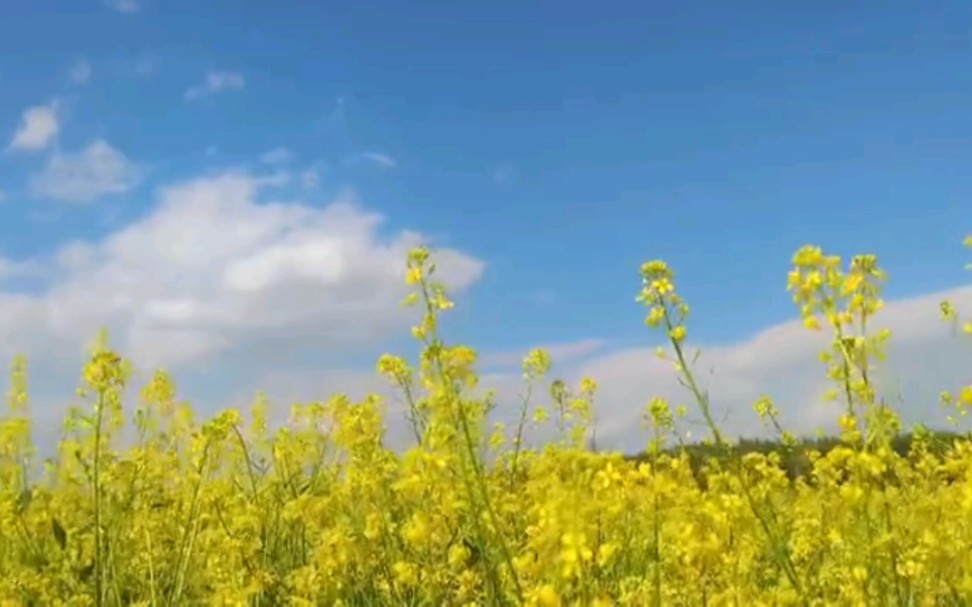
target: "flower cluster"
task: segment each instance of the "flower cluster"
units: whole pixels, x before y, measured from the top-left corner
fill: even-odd
[[[855,256],[845,270],[840,259],[812,246],[798,250],[787,282],[806,328],[831,333],[831,344],[821,353],[836,396],[844,401],[841,443],[828,451],[800,446],[769,394],[752,405],[757,415],[781,439],[779,451],[744,454],[721,432],[711,410],[708,392],[692,370],[699,354],[687,355],[689,306],[677,289],[674,272],[662,260],[643,264],[638,301],[647,307],[646,322],[667,342],[660,354],[671,361],[694,405],[688,407],[645,394],[646,454],[637,459],[595,449],[597,382],[584,378],[576,386],[550,377],[552,358],[543,350],[530,351],[522,362],[524,388],[516,427],[490,423],[494,397],[479,392],[474,349],[448,343],[440,332],[440,315],[454,307],[426,248],[408,256],[404,281],[414,289],[404,302],[420,310],[412,332],[421,350],[414,364],[388,353],[378,360],[377,370],[402,393],[415,445],[403,453],[385,447],[385,404],[375,395],[356,403],[344,396],[293,406],[288,424],[271,429],[267,398],[259,394],[248,412],[230,409],[205,422],[198,420],[166,372],[156,372],[133,404],[123,402],[131,380],[128,362],[100,339],[84,369],[80,397],[88,402],[69,413],[56,457],[40,465],[33,442],[25,360],[13,361],[6,414],[0,418],[0,605],[345,605],[529,605],[533,606],[686,605],[959,605],[972,603],[972,441],[963,438],[943,447],[929,432],[917,432],[908,454],[891,448],[901,426],[872,379],[890,334],[872,328],[886,277],[874,255]],[[702,416],[719,455],[699,463],[690,457],[681,423],[693,410]],[[972,386],[941,396],[956,421],[972,410]],[[526,434],[548,424],[557,438],[542,448],[528,448]],[[808,469],[795,477],[784,470],[781,454],[800,450]],[[957,308],[943,301],[942,318],[959,323]]]

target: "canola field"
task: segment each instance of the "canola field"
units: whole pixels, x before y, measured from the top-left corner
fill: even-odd
[[[586,449],[597,399],[596,377],[572,387],[546,377],[551,361],[545,351],[532,351],[522,362],[527,399],[516,427],[495,427],[488,418],[494,403],[476,395],[475,350],[450,343],[438,330],[439,317],[453,307],[425,248],[411,252],[404,269],[418,323],[412,330],[421,350],[416,366],[389,354],[378,360],[378,369],[405,397],[417,446],[402,454],[383,446],[383,405],[377,397],[354,403],[343,397],[293,407],[290,423],[279,429],[268,428],[266,402],[258,399],[250,411],[228,410],[209,420],[197,420],[166,373],[158,371],[135,402],[121,402],[129,377],[128,363],[105,345],[94,350],[82,374],[88,410],[72,412],[54,460],[41,461],[32,442],[24,360],[14,363],[8,405],[0,426],[0,606],[342,605],[721,606],[919,606],[972,604],[972,444],[962,438],[941,455],[918,428],[911,452],[903,457],[888,446],[902,427],[870,379],[890,335],[879,330],[883,274],[874,255],[861,255],[848,262],[807,246],[796,253],[787,283],[806,328],[833,336],[823,355],[842,429],[841,446],[811,457],[811,472],[790,480],[775,455],[739,454],[710,414],[707,392],[695,377],[687,344],[689,311],[670,268],[660,260],[643,264],[640,296],[649,330],[662,332],[670,346],[659,354],[669,359],[695,402],[687,412],[644,394],[648,452],[640,462]],[[723,453],[695,475],[677,442],[685,414],[705,420],[711,445]],[[770,399],[762,398],[752,408],[785,445],[794,444]],[[944,387],[943,404],[959,419],[972,405],[972,388]],[[556,429],[559,438],[542,449],[527,448],[524,435],[538,423]],[[943,321],[962,323],[951,303],[942,301]],[[125,447],[118,438],[126,427],[137,438]]]

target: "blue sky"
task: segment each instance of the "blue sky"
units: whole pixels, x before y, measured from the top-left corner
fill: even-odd
[[[836,253],[876,252],[891,274],[890,297],[909,298],[964,285],[962,238],[970,230],[968,158],[972,129],[972,6],[963,2],[684,3],[677,6],[643,3],[489,2],[351,3],[123,0],[40,1],[8,7],[0,24],[0,127],[6,148],[0,158],[0,255],[11,262],[42,268],[7,279],[4,292],[44,300],[71,272],[50,263],[72,240],[90,243],[110,262],[111,237],[160,213],[167,189],[233,173],[272,181],[270,199],[285,198],[319,210],[352,192],[363,210],[385,216],[373,235],[379,242],[411,229],[483,266],[468,276],[452,335],[497,355],[541,344],[599,342],[608,350],[655,344],[634,302],[640,262],[661,256],[674,266],[693,308],[692,334],[708,345],[728,347],[795,316],[784,286],[789,257],[801,245],[815,242]],[[402,340],[399,326],[346,350],[356,365]],[[14,144],[31,108],[40,108],[58,127]],[[127,313],[152,302],[135,298]]]

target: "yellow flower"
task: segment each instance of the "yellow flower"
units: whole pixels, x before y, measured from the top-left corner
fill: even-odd
[[[551,585],[548,584],[541,587],[537,593],[537,605],[541,607],[559,607],[561,604],[561,599],[559,595]]]
[[[752,407],[780,440],[766,456],[717,435],[721,415],[708,409],[708,390],[679,345],[686,338],[688,306],[677,293],[673,271],[660,260],[643,264],[638,301],[648,306],[647,320],[672,333],[663,352],[696,402],[707,440],[697,447],[671,444],[691,435],[681,424],[686,410],[657,397],[646,406],[649,451],[631,459],[596,444],[595,379],[584,377],[575,391],[558,379],[541,398],[547,409],[530,401],[552,365],[548,353],[533,349],[521,363],[526,382],[518,417],[512,418],[489,391],[477,391],[476,350],[439,334],[439,312],[452,307],[445,288],[434,283],[435,265],[424,247],[410,251],[405,269],[419,310],[417,370],[399,355],[383,354],[375,366],[400,392],[390,405],[374,394],[355,401],[341,394],[320,402],[293,405],[289,421],[259,392],[248,420],[235,408],[202,418],[177,397],[174,381],[163,371],[150,376],[131,412],[123,405],[130,364],[101,343],[83,367],[84,386],[97,397],[93,412],[72,408],[60,443],[43,462],[32,440],[25,361],[18,359],[11,370],[7,413],[0,422],[0,605],[95,604],[98,590],[110,600],[134,604],[361,604],[484,605],[499,600],[532,606],[686,604],[792,605],[819,602],[854,605],[895,603],[901,590],[913,605],[931,605],[971,593],[972,440],[964,434],[940,440],[932,431],[915,429],[907,456],[895,450],[902,424],[871,384],[890,333],[874,326],[884,275],[873,254],[853,257],[849,269],[817,247],[805,247],[796,252],[786,282],[805,325],[833,333],[820,357],[830,394],[841,396],[838,445],[814,449],[783,428],[774,401],[761,396]],[[972,414],[972,384],[942,392],[941,401],[953,420]],[[385,438],[399,405],[411,423],[411,447]],[[607,431],[616,436],[626,420],[607,412]],[[537,421],[555,417],[556,432],[530,424],[530,406]],[[959,319],[951,305],[938,308],[948,318]]]
[[[674,286],[668,278],[662,278],[651,281],[650,289],[660,296],[663,296],[674,291]]]
[[[609,565],[614,555],[615,555],[619,548],[617,544],[612,542],[608,542],[599,546],[596,561],[598,566],[603,568]]]
[[[646,319],[646,323],[648,326],[655,327],[659,325],[664,319],[665,313],[665,309],[660,306],[656,306],[651,308],[648,315]]]
[[[403,561],[398,561],[393,564],[392,569],[396,582],[406,587],[418,584],[418,570],[415,564]]]

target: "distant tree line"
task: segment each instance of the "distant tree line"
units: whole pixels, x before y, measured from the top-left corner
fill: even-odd
[[[733,445],[733,454],[739,457],[753,452],[765,455],[777,453],[780,459],[780,465],[791,481],[806,476],[813,469],[808,453],[814,451],[823,455],[842,444],[841,438],[832,436],[826,437],[806,437],[799,439],[795,445],[785,445],[779,440],[748,438],[743,438]],[[689,459],[691,467],[697,479],[702,480],[700,473],[706,463],[714,459],[725,461],[727,456],[724,450],[715,444],[707,443],[693,443],[680,446],[674,446],[663,449],[662,453],[672,456],[679,455],[684,451]],[[926,450],[940,457],[948,451],[958,439],[968,439],[968,435],[950,431],[933,431],[929,430],[922,433],[922,439],[926,446]],[[906,457],[912,450],[912,446],[916,439],[916,434],[912,432],[898,434],[892,440],[890,446],[899,456]],[[645,451],[639,454],[625,456],[626,460],[636,463],[651,462],[651,455]]]

